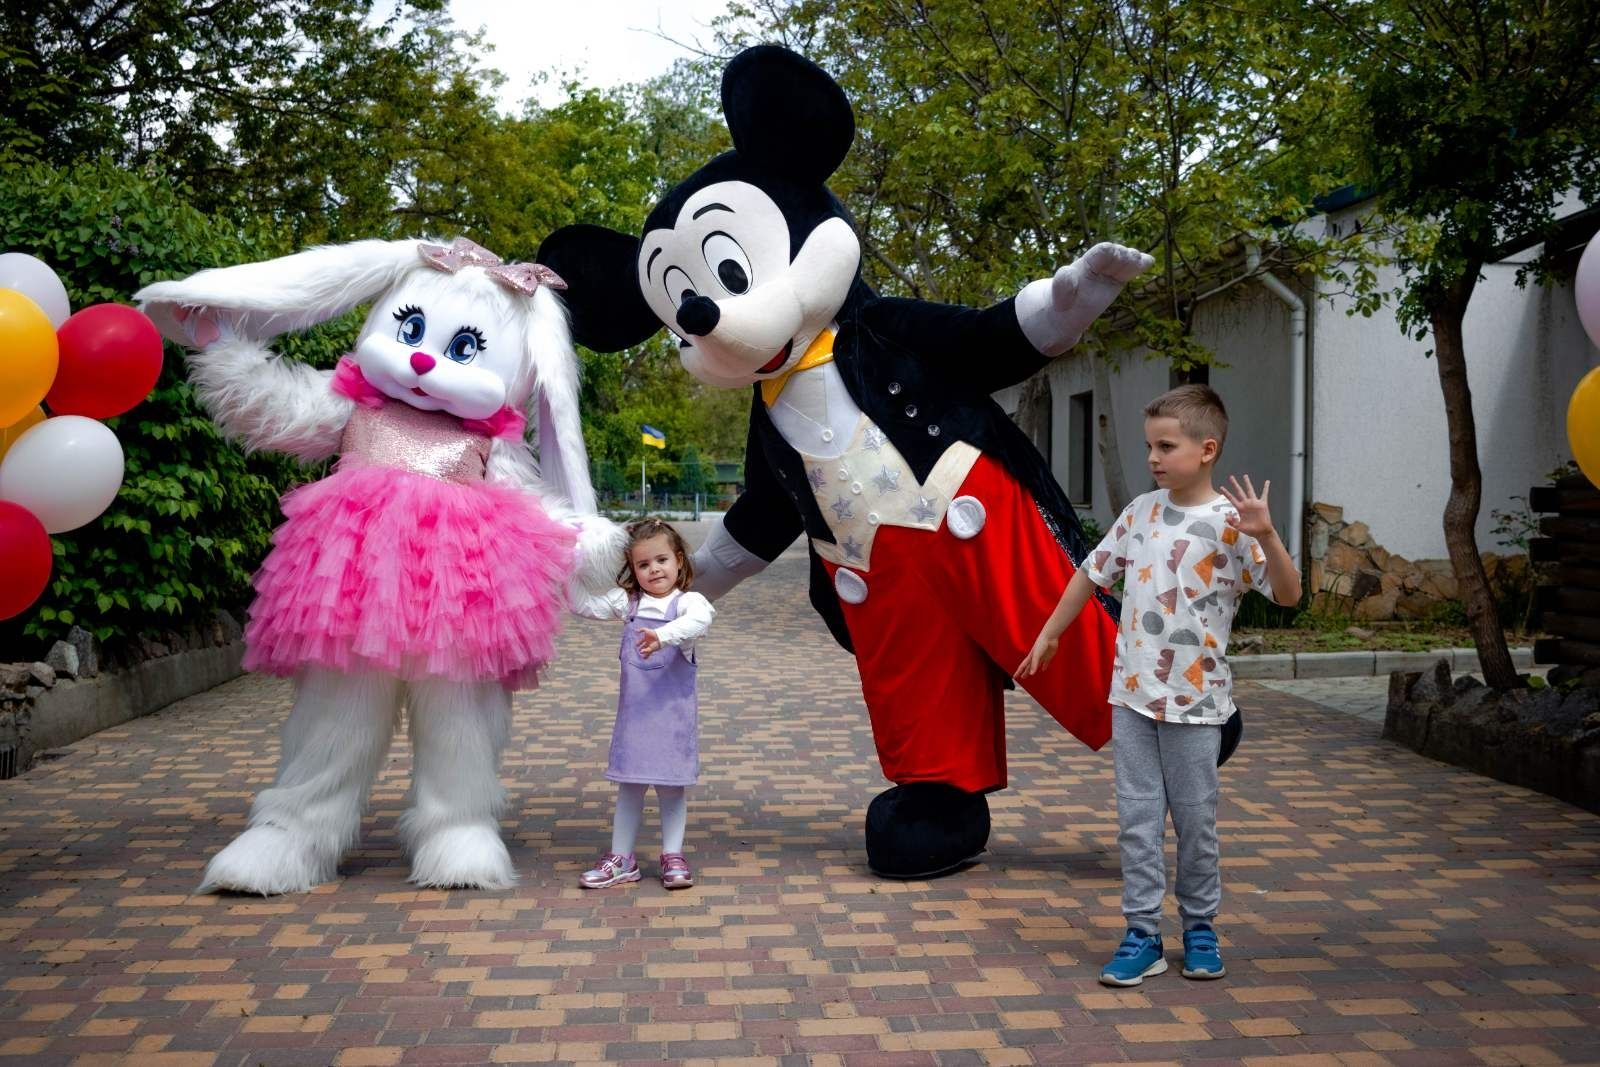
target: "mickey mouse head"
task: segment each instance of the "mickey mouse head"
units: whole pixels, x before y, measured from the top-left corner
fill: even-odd
[[[587,224],[565,227],[546,238],[538,257],[564,277],[575,339],[596,351],[615,351],[641,343],[664,325],[679,338],[681,363],[692,375],[715,387],[738,387],[782,373],[834,319],[859,281],[860,245],[846,211],[823,183],[843,159],[855,134],[853,116],[843,90],[821,69],[788,49],[762,45],[739,54],[724,71],[721,100],[735,148],[713,159],[668,193],[647,218],[642,239]]]

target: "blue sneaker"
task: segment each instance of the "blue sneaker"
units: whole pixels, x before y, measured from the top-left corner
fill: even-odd
[[[1113,957],[1104,967],[1099,977],[1100,983],[1111,986],[1137,986],[1148,976],[1164,973],[1168,969],[1160,936],[1148,934],[1135,928],[1129,928]]]
[[[1182,973],[1183,977],[1202,980],[1221,978],[1227,973],[1219,952],[1217,935],[1210,925],[1202,923],[1184,932],[1184,963]]]

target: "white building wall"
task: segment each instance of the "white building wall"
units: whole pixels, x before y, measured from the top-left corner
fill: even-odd
[[[1411,560],[1446,558],[1441,519],[1449,485],[1448,442],[1442,398],[1430,341],[1414,342],[1401,333],[1392,306],[1368,318],[1346,315],[1346,297],[1308,298],[1309,367],[1307,500],[1342,506],[1347,520],[1366,522],[1376,543]],[[1476,537],[1484,551],[1504,551],[1492,533],[1494,510],[1515,510],[1520,496],[1571,456],[1565,433],[1565,406],[1580,377],[1600,361],[1578,322],[1570,285],[1516,287],[1514,262],[1488,266],[1469,307],[1464,330],[1484,489]],[[1194,336],[1217,354],[1210,380],[1230,408],[1230,435],[1217,475],[1249,473],[1257,484],[1272,479],[1272,514],[1281,531],[1289,525],[1289,310],[1254,283],[1247,282],[1205,301],[1195,312]],[[1141,350],[1124,354],[1110,377],[1123,467],[1131,496],[1154,488],[1146,470],[1142,406],[1169,386],[1169,365]],[[1070,396],[1093,389],[1087,357],[1069,352],[1047,370],[1052,390],[1052,469],[1065,487],[1081,436],[1071,421]],[[1094,456],[1092,516],[1104,528],[1112,518],[1098,455]],[[1401,280],[1396,270],[1380,270],[1380,286],[1393,289]],[[998,395],[1007,410],[1015,410],[1016,389]],[[1537,249],[1514,257],[1526,262]]]
[[[1402,335],[1391,307],[1368,319],[1345,314],[1347,299],[1319,300],[1312,321],[1311,499],[1344,507],[1346,520],[1368,523],[1373,539],[1390,551],[1414,559],[1446,557],[1441,518],[1449,489],[1448,432],[1431,337],[1418,343]],[[1504,551],[1491,532],[1494,510],[1508,510],[1553,468],[1571,457],[1564,432],[1566,403],[1579,378],[1600,359],[1579,326],[1570,287],[1515,286],[1515,263],[1490,265],[1475,290],[1463,327],[1484,494],[1475,536],[1484,551]],[[1391,288],[1401,281],[1397,271],[1381,270],[1380,285]]]
[[[1242,286],[1206,300],[1195,311],[1194,336],[1217,353],[1220,362],[1211,369],[1211,384],[1222,396],[1231,416],[1229,434],[1217,472],[1219,482],[1230,474],[1249,475],[1258,489],[1269,479],[1273,487],[1268,499],[1276,522],[1285,529],[1291,505],[1288,496],[1289,450],[1289,310],[1259,287]],[[1170,363],[1139,349],[1122,353],[1110,381],[1120,455],[1128,491],[1131,497],[1156,488],[1148,470],[1142,411],[1148,402],[1171,387]],[[1052,469],[1063,486],[1068,486],[1083,435],[1075,425],[1070,397],[1093,389],[1092,373],[1087,356],[1070,351],[1047,370],[1052,392]],[[1091,460],[1092,506],[1086,511],[1105,529],[1113,516],[1097,448]],[[1017,388],[997,395],[1008,412],[1016,410]],[[1098,427],[1091,427],[1091,448],[1098,439]]]
[[[1254,282],[1242,284],[1202,303],[1195,311],[1193,336],[1216,354],[1209,382],[1222,398],[1229,411],[1229,435],[1214,475],[1220,487],[1232,476],[1248,476],[1258,491],[1270,480],[1269,506],[1275,525],[1286,538],[1294,507],[1289,495],[1292,429],[1290,419],[1291,317],[1288,307]]]

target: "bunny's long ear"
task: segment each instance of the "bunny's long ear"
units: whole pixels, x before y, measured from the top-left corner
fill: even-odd
[[[549,288],[541,287],[535,294],[528,342],[535,375],[534,391],[537,417],[537,441],[542,481],[554,493],[563,498],[575,513],[593,514],[597,509],[582,432],[579,404],[580,383],[578,359],[571,343],[564,306]]]
[[[305,328],[336,317],[384,292],[408,271],[419,266],[418,240],[366,240],[338,245],[321,246],[278,259],[201,271],[183,280],[159,282],[145,287],[134,295],[165,337],[180,343],[191,342],[178,317],[179,308],[203,309],[226,316],[240,333],[255,338],[266,338]]]

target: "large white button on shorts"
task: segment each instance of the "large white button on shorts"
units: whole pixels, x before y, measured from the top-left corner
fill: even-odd
[[[841,601],[854,605],[863,603],[867,599],[868,591],[866,581],[857,572],[841,567],[836,572],[834,581],[836,593]]]
[[[953,499],[946,513],[946,523],[951,533],[959,539],[966,540],[974,537],[982,530],[986,522],[986,512],[982,503],[975,496],[963,495]]]

